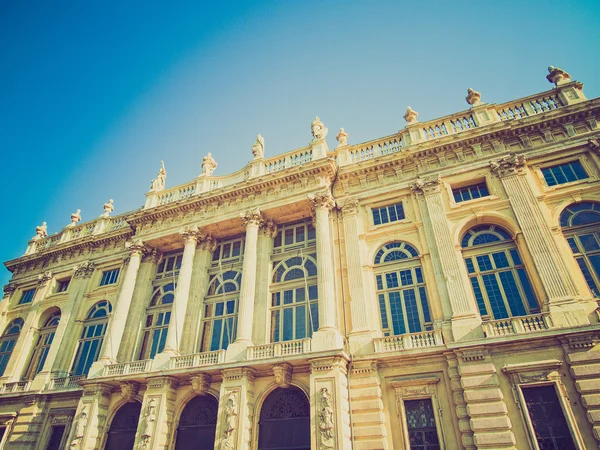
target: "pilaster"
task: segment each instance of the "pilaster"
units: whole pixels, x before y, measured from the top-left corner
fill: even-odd
[[[173,439],[175,416],[175,403],[177,392],[178,382],[176,378],[165,376],[148,378],[143,400],[139,423],[134,448],[141,450],[156,450],[169,448]]]
[[[277,232],[277,227],[270,219],[263,223],[258,235],[257,252],[257,263],[256,286],[254,308],[254,320],[257,325],[253,327],[252,334],[253,342],[257,345],[265,344],[269,342],[270,338],[267,328],[270,301],[269,292],[269,288],[272,266],[270,258],[273,246],[273,239]]]
[[[252,427],[255,402],[255,387],[254,383],[256,375],[252,369],[248,368],[223,369],[223,381],[221,385],[219,401],[219,415],[216,429],[215,442],[215,448],[227,450],[246,450],[250,448],[251,444]]]
[[[458,369],[458,359],[455,353],[449,351],[445,356],[447,357],[448,371],[448,375],[450,379],[450,385],[452,392],[452,396],[455,407],[455,411],[458,418],[458,423],[461,436],[461,441],[465,449],[466,450],[476,450],[477,448],[474,442],[473,435],[473,431],[470,426],[470,417],[467,410],[467,403],[465,399],[463,387],[461,383],[461,378]]]
[[[97,383],[84,386],[83,393],[78,405],[75,415],[75,419],[67,442],[69,448],[80,450],[93,450],[99,448],[105,436],[108,409],[111,397],[112,386],[105,384]]]
[[[6,450],[34,450],[38,447],[38,442],[48,410],[47,400],[43,396],[33,395],[27,395],[22,397],[22,402],[23,406],[19,411],[11,433],[8,440],[5,445]]]

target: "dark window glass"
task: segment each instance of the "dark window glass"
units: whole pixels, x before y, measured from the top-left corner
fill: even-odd
[[[541,169],[543,175],[548,186],[553,186],[588,178],[588,177],[580,161],[576,160],[568,163],[547,167]]]
[[[410,400],[404,401],[407,427],[410,446],[410,450],[436,450],[440,449],[436,427],[435,417],[433,413],[433,408],[431,399],[421,399],[419,400]]]
[[[34,297],[36,289],[28,289],[30,290],[23,291],[22,295],[19,301],[19,304],[22,304],[31,303]]]
[[[463,187],[453,189],[453,194],[455,202],[458,203],[483,197],[489,196],[489,192],[485,182],[484,183],[480,183]]]
[[[402,203],[395,204],[377,208],[373,208],[372,211],[374,224],[377,225],[393,222],[405,219],[405,216]]]
[[[118,279],[120,271],[120,269],[112,269],[114,270],[105,271],[103,272],[102,277],[100,282],[100,286],[108,285],[116,283]]]

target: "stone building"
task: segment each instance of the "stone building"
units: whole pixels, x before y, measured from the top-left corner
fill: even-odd
[[[417,112],[408,107],[405,128],[390,136],[354,145],[342,128],[333,151],[326,145],[327,128],[317,117],[311,126],[313,141],[306,147],[273,157],[265,157],[265,141],[260,135],[252,148],[253,160],[239,172],[222,176],[212,175],[218,163],[210,153],[204,158],[201,176],[186,184],[167,189],[164,164],[152,185],[143,208],[113,217],[112,199],[98,218],[81,224],[79,211],[72,215],[70,225],[48,237],[45,223],[39,226],[24,255],[5,264],[13,275],[0,306],[0,446],[2,450],[185,449],[593,449],[600,444],[600,329],[597,299],[600,295],[600,99],[586,100],[582,84],[553,66],[546,77],[554,86],[549,91],[501,104],[483,103],[479,92],[468,90],[468,110],[427,122],[419,122]]]

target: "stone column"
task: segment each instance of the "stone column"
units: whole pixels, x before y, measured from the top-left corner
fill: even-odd
[[[482,337],[480,328],[481,320],[472,291],[471,291],[467,273],[459,250],[454,246],[443,204],[443,200],[440,187],[442,178],[438,175],[425,178],[418,178],[416,182],[410,186],[417,199],[423,219],[424,230],[430,251],[439,294],[443,304],[450,305],[451,313],[451,329],[454,340],[468,339]]]
[[[252,448],[251,443],[253,416],[255,409],[255,383],[256,373],[251,368],[240,368],[222,370],[223,379],[220,390],[219,403],[219,415],[216,428],[215,441],[215,449],[226,449],[243,450]]]
[[[228,348],[226,357],[228,361],[244,359],[246,355],[246,351],[247,347],[252,345],[253,312],[256,288],[257,258],[257,249],[258,233],[259,227],[263,221],[261,211],[258,208],[241,213],[241,217],[246,226],[246,234],[241,286],[238,310],[237,327],[237,335],[234,343],[230,344]]]
[[[316,351],[343,348],[343,338],[336,324],[336,309],[334,276],[331,234],[330,229],[329,214],[335,203],[331,193],[327,191],[308,196],[313,205],[315,217],[317,266],[318,299],[319,329],[312,336],[312,350]]]
[[[273,239],[277,233],[277,227],[272,221],[268,220],[263,225],[258,235],[257,252],[257,264],[256,293],[254,305],[254,316],[255,326],[253,326],[253,342],[257,345],[266,344],[270,342],[270,331],[267,325],[270,322],[268,318],[270,301],[269,290],[272,269],[271,258],[271,254],[273,246]]]
[[[192,285],[194,286],[189,295],[187,311],[184,327],[181,346],[181,353],[187,354],[196,353],[199,351],[200,336],[203,316],[204,314],[204,298],[207,292],[209,277],[208,272],[211,266],[212,260],[212,255],[216,247],[216,240],[209,236],[201,236],[199,242],[194,261],[192,276]]]
[[[499,160],[490,162],[490,167],[493,173],[499,177],[506,192],[547,296],[547,302],[543,305],[543,309],[550,312],[555,326],[589,325],[588,314],[592,314],[596,307],[595,302],[579,302],[574,298],[580,294],[561,255],[553,235],[543,215],[535,195],[526,179],[525,162],[525,156],[512,154],[505,156]]]
[[[103,440],[105,440],[108,409],[110,403],[112,386],[107,384],[100,383],[86,384],[83,388],[83,393],[78,405],[68,438],[66,448],[75,448],[78,450],[92,450],[100,448]]]
[[[49,398],[39,395],[24,395],[19,398],[19,403],[23,405],[19,410],[10,434],[5,442],[4,449],[34,450],[39,447],[39,442],[45,421],[49,411]],[[8,427],[5,432],[9,431]]]
[[[312,436],[311,449],[352,449],[350,423],[350,414],[347,369],[348,361],[342,356],[333,356],[335,357],[319,358],[310,360],[311,366],[310,384],[311,394],[311,432]]]
[[[114,305],[102,346],[101,355],[100,359],[91,366],[89,373],[90,378],[101,373],[103,367],[115,362],[123,336],[128,315],[140,266],[142,256],[146,248],[140,239],[134,242],[127,242],[126,245],[130,252],[129,262],[126,268],[123,283],[117,297],[116,305]]]

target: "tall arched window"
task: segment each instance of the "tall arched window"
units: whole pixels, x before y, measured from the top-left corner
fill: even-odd
[[[473,227],[464,234],[461,243],[464,258],[470,281],[477,303],[482,318],[496,320],[516,316],[539,313],[539,306],[524,266],[514,242],[507,231],[496,225],[485,224]]]
[[[56,311],[47,318],[40,330],[36,345],[25,374],[25,379],[31,380],[42,370],[54,338],[54,336],[60,320],[60,311]]]
[[[92,364],[97,361],[102,345],[108,322],[108,317],[112,310],[111,304],[105,300],[95,304],[90,310],[85,320],[84,327],[79,343],[75,359],[71,370],[73,375],[78,376],[87,374]]]
[[[376,286],[383,334],[387,336],[431,330],[433,326],[425,286],[422,267],[418,252],[414,247],[405,242],[391,242],[380,248],[376,254],[374,261]]]
[[[0,340],[0,376],[3,375],[11,356],[24,323],[23,319],[17,318],[12,321],[6,328]]]
[[[317,277],[316,254],[303,255],[301,252],[298,256],[291,257],[277,263],[273,271],[271,290],[271,341],[275,342],[299,339],[312,336],[312,333],[318,329],[318,300]]]
[[[560,225],[563,233],[569,244],[575,258],[591,291],[595,297],[600,297],[600,203],[590,202],[583,202],[570,205],[563,211],[560,217]]]
[[[183,410],[180,418],[176,437],[175,450],[214,450],[214,445],[216,428],[218,413],[218,402],[216,398],[211,395],[197,396],[190,400]]]
[[[226,270],[228,271],[211,275],[210,278],[208,291],[204,301],[203,329],[201,351],[213,351],[227,348],[229,344],[235,340],[236,335],[238,304],[242,277],[242,272],[235,270]]]
[[[155,288],[149,306],[146,311],[146,319],[144,328],[142,345],[139,359],[152,359],[157,354],[163,351],[166,341],[168,327],[171,317],[171,310],[174,299],[175,283],[168,283]],[[183,327],[183,324],[178,325]]]

